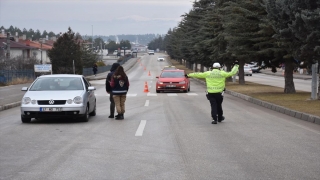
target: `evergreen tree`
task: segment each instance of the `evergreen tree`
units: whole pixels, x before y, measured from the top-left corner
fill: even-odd
[[[75,37],[75,33],[72,31],[70,27],[69,27],[67,32],[62,34],[57,40],[54,44],[52,49],[48,51],[48,55],[50,59],[51,60],[53,73],[57,74],[61,73],[62,74],[73,74],[73,63],[74,61],[75,69],[75,74],[82,74],[83,63],[82,60],[82,53],[81,49],[80,44]]]
[[[295,13],[294,9],[300,8],[295,5],[291,3],[295,1],[295,0],[268,0],[267,5],[268,18],[269,18],[276,33],[273,37],[277,39],[279,47],[283,48],[287,52],[284,56],[281,54],[276,58],[282,59],[285,65],[285,82],[284,93],[296,93],[295,88],[293,80],[293,70],[295,59],[297,59],[300,53],[301,41],[297,39],[292,31],[289,26],[292,24],[295,19]]]

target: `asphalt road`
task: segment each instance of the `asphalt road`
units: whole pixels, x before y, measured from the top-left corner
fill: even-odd
[[[0,112],[0,179],[6,180],[17,179],[47,180],[94,179],[170,179],[188,180],[209,179],[235,179],[239,180],[272,179],[320,179],[320,126],[269,110],[232,96],[225,95],[223,106],[226,120],[216,125],[211,125],[210,106],[204,94],[206,88],[197,81],[192,81],[190,93],[155,93],[155,77],[167,62],[156,62],[156,56],[143,56],[140,62],[135,64],[127,73],[130,80],[130,87],[126,103],[125,119],[120,121],[109,119],[109,100],[104,88],[104,80],[90,81],[96,87],[97,105],[97,116],[91,117],[88,123],[83,123],[68,119],[44,120],[36,120],[29,124],[22,124],[20,120],[20,111],[19,107]],[[150,93],[142,92],[147,81]],[[147,72],[152,72],[150,77]]]
[[[278,87],[284,88],[285,86],[285,81],[283,76],[274,76],[262,73],[255,73],[251,76],[247,76],[245,77],[245,81],[253,82],[255,83],[268,85]],[[300,79],[294,78],[293,81],[294,81],[295,89],[298,90],[307,92],[311,92],[311,79]]]

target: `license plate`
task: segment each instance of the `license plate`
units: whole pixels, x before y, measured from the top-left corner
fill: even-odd
[[[166,85],[166,87],[176,87],[176,85]]]
[[[57,112],[62,111],[62,108],[61,107],[57,108],[53,108],[49,107],[51,108],[47,107],[49,108],[40,108],[40,111],[43,112]]]

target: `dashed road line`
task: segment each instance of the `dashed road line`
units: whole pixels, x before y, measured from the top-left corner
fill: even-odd
[[[146,100],[145,105],[145,106],[149,106],[149,100]]]
[[[143,134],[144,129],[146,125],[146,120],[141,120],[138,128],[136,132],[135,136],[142,136]]]
[[[167,96],[177,96],[177,94],[175,93],[171,93],[167,94]]]

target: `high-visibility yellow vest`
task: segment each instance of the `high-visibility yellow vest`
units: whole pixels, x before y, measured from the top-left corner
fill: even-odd
[[[208,71],[201,73],[192,73],[188,74],[188,77],[201,78],[205,78],[206,80],[207,91],[210,93],[220,93],[224,90],[225,86],[225,82],[226,78],[230,77],[234,75],[238,72],[239,65],[235,65],[230,72],[226,72],[222,70],[216,69],[211,70],[213,71]]]

